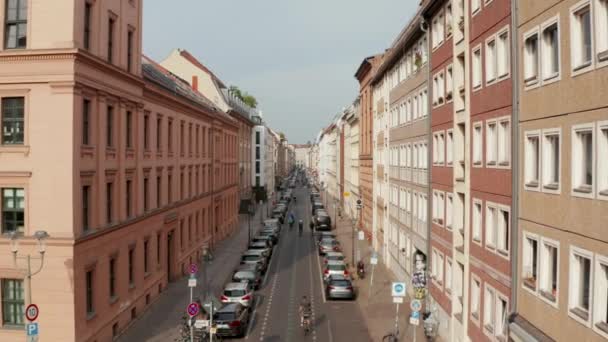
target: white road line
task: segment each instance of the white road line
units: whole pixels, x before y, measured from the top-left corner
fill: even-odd
[[[254,308],[251,315],[252,318],[248,325],[248,328],[246,333],[245,340],[247,340],[248,339],[255,321],[256,313],[260,300],[256,297],[254,304]]]
[[[325,293],[323,283],[323,278],[320,260],[318,253],[315,253],[317,257],[317,263],[319,271],[320,287],[323,299],[323,302],[326,303],[327,301],[325,295]]]
[[[333,338],[331,326],[331,320],[328,319],[327,323],[328,331],[329,341],[332,342],[333,342]]]

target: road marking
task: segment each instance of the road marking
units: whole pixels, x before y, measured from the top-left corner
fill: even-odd
[[[329,318],[327,324],[329,340],[331,342],[333,342],[333,337],[331,327],[331,321]]]
[[[248,327],[245,338],[246,340],[248,339],[255,321],[256,313],[260,301],[259,301],[258,297],[256,297],[254,303],[254,307],[251,315],[252,319],[251,320],[248,324]]]
[[[320,260],[318,253],[315,253],[317,257],[317,263],[319,271],[320,286],[321,294],[322,292],[323,302],[325,303],[327,302],[325,294],[325,292],[323,284],[323,277]]]

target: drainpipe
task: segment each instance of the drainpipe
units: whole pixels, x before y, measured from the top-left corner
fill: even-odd
[[[512,192],[511,215],[511,272],[511,318],[517,313],[517,294],[519,279],[518,264],[519,266],[519,230],[518,225],[519,183],[520,175],[519,168],[519,81],[520,77],[519,72],[519,47],[518,40],[519,36],[518,25],[518,0],[511,0],[511,58],[512,102],[512,147],[512,165],[511,169],[512,173]]]

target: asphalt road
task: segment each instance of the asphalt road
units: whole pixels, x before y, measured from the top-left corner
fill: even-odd
[[[297,204],[291,204],[290,210],[294,211],[297,221],[301,219],[304,224],[304,233],[300,237],[296,224],[291,230],[287,224],[283,228],[280,241],[275,250],[263,287],[257,294],[257,301],[248,333],[244,340],[269,342],[288,341],[347,341],[352,342],[372,340],[367,330],[361,311],[355,301],[330,301],[325,299],[321,277],[320,257],[308,226],[311,218],[309,194],[308,190],[299,188],[295,191],[297,198]],[[304,294],[312,299],[313,315],[313,331],[305,337],[299,325],[299,301]]]

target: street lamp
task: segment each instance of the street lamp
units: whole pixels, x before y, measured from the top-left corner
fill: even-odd
[[[361,210],[363,206],[361,199],[357,199],[356,203],[356,207],[358,215],[358,222],[361,223]],[[353,225],[353,233],[352,231],[353,237],[353,261],[354,263],[354,258],[355,240],[355,225]]]
[[[31,291],[31,281],[32,277],[40,272],[44,265],[44,257],[46,250],[46,240],[51,236],[46,231],[40,230],[42,231],[36,231],[34,235],[38,243],[38,250],[39,256],[31,256],[29,253],[24,256],[18,256],[19,242],[21,235],[14,231],[9,234],[11,250],[13,257],[13,264],[16,269],[18,260],[26,260],[27,264],[27,271],[26,275],[28,280],[27,292],[28,299],[28,303],[32,304]],[[35,272],[32,272],[31,265],[31,259],[40,260],[40,264],[38,268]]]
[[[252,217],[254,212],[253,207],[254,206],[250,203],[248,206],[247,212],[248,222],[248,240],[247,244],[248,246],[251,241],[251,217]]]

